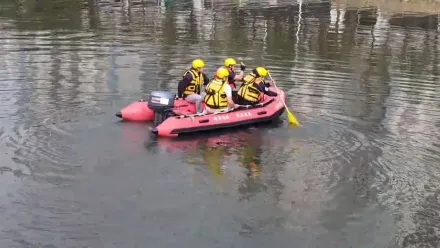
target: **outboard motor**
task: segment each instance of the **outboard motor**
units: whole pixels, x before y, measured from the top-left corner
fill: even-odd
[[[173,109],[174,107],[175,95],[170,92],[164,91],[152,91],[149,97],[148,104],[149,108],[153,110],[154,112],[154,126],[157,126],[169,117],[174,115]]]

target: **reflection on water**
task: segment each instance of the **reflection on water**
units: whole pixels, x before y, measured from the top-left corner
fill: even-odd
[[[139,247],[147,243],[152,247],[228,247],[291,247],[293,242],[300,247],[437,247],[440,243],[438,232],[440,137],[438,69],[439,42],[436,17],[385,12],[370,2],[366,8],[344,8],[341,3],[324,1],[243,1],[216,0],[168,1],[90,1],[74,0],[52,1],[20,1],[0,0],[0,42],[2,58],[0,62],[0,147],[3,155],[0,167],[0,247]],[[119,122],[113,115],[122,107],[156,89],[176,91],[177,80],[195,57],[206,60],[208,76],[229,56],[246,63],[248,70],[259,65],[267,66],[278,83],[287,93],[287,105],[297,114],[303,128],[289,128],[284,117],[281,123],[195,135],[171,140],[151,137],[148,127],[152,124]]]

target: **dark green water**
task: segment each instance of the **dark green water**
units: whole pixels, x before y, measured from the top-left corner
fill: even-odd
[[[0,5],[0,226],[0,247],[192,247],[360,247],[438,247],[440,243],[440,167],[439,34],[435,26],[421,22],[413,27],[390,25],[386,14],[374,9],[366,11],[338,9],[330,3],[304,2],[300,6],[289,1],[177,1],[133,3],[62,1],[2,1]],[[245,62],[249,68],[261,65],[267,66],[278,83],[287,93],[287,103],[302,124],[302,128],[289,128],[284,114],[281,122],[266,126],[217,132],[173,141],[153,138],[148,129],[151,124],[120,122],[115,114],[122,107],[156,89],[176,90],[177,80],[195,57],[205,59],[209,75],[229,56]]]

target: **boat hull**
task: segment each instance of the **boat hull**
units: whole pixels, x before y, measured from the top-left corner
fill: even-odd
[[[240,126],[270,121],[280,116],[284,112],[285,108],[283,102],[285,99],[285,95],[284,91],[277,89],[278,96],[272,97],[265,95],[265,98],[261,106],[249,108],[241,108],[230,112],[188,117],[180,118],[182,117],[176,116],[170,117],[156,127],[151,130],[154,134],[161,136],[174,137],[183,134],[203,131]]]

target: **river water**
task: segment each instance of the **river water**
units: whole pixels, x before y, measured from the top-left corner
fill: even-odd
[[[61,1],[2,0],[0,4],[0,158],[0,247],[346,247],[439,247],[440,241],[440,157],[439,50],[439,32],[434,28],[389,25],[388,14],[376,9],[365,11],[341,8],[331,3],[306,2],[292,5],[291,1],[174,1],[140,3]],[[121,122],[115,115],[122,107],[157,89],[176,90],[177,80],[195,57],[205,59],[209,76],[229,55],[245,63],[249,70],[258,65],[267,66],[278,83],[287,93],[287,104],[302,124],[301,128],[290,128],[284,114],[280,121],[268,125],[217,132],[174,140],[154,138],[148,131],[149,123]]]

